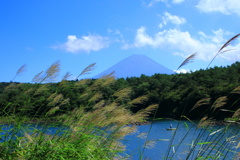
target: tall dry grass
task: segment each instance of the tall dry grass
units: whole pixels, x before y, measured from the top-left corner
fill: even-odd
[[[14,116],[11,120],[12,125],[8,126],[8,130],[2,130],[1,133],[4,133],[0,137],[0,157],[4,159],[87,159],[85,160],[91,159],[95,160],[104,159],[124,159],[128,156],[119,157],[119,153],[124,153],[124,146],[119,142],[127,135],[134,133],[137,127],[136,125],[145,121],[149,114],[151,114],[157,107],[157,105],[152,105],[134,114],[129,109],[130,107],[143,102],[148,98],[145,96],[140,97],[131,101],[126,101],[129,97],[131,92],[131,88],[125,88],[117,91],[113,94],[111,99],[104,99],[101,89],[110,85],[116,82],[115,78],[112,73],[94,81],[83,93],[79,98],[83,97],[87,97],[88,101],[88,105],[82,105],[67,113],[55,117],[55,121],[61,124],[64,127],[55,126],[57,124],[42,123],[36,123],[35,126],[29,125],[25,125],[22,120],[17,119]],[[54,82],[59,75],[60,67],[60,62],[57,61],[50,66],[46,71],[42,71],[33,78],[33,82],[41,84],[36,88],[29,89],[28,92],[32,93],[36,96],[47,93],[49,89],[49,82]],[[60,110],[62,106],[69,102],[70,98],[64,97],[56,91],[53,93],[46,99],[48,110],[43,106],[38,109],[32,119],[35,119],[39,112],[46,110],[45,119],[46,120]],[[87,79],[76,81],[74,87],[80,88],[90,81]],[[77,78],[91,71],[95,64],[91,64],[82,71]],[[66,80],[71,74],[67,73],[59,84],[60,86],[65,84]],[[17,87],[16,83],[11,83],[6,90]],[[54,133],[50,133],[51,127],[55,127],[59,129]]]
[[[91,159],[95,160],[104,159],[121,159],[128,158],[128,156],[122,157],[118,157],[120,153],[124,153],[124,146],[119,142],[127,135],[134,133],[138,127],[135,124],[143,123],[150,114],[154,114],[159,105],[151,105],[146,108],[141,110],[134,114],[130,112],[129,108],[137,104],[143,103],[147,100],[147,96],[142,96],[128,102],[131,88],[125,88],[117,91],[113,94],[111,99],[104,99],[101,89],[115,82],[115,79],[112,73],[97,80],[87,88],[79,98],[88,97],[88,105],[83,105],[76,108],[70,112],[56,117],[56,120],[61,123],[62,128],[58,126],[60,128],[54,133],[48,133],[53,124],[40,124],[45,127],[39,129],[37,124],[33,127],[23,125],[21,119],[12,118],[13,125],[6,130],[0,131],[3,133],[0,137],[3,142],[0,143],[0,157],[3,159],[87,159]],[[235,137],[239,135],[239,131],[233,130],[226,138],[224,134],[228,131],[228,126],[223,127],[216,130],[211,130],[210,134],[207,132],[212,128],[209,124],[209,117],[204,117],[198,126],[202,129],[190,146],[185,159],[224,159],[227,154],[232,151],[230,145]],[[60,63],[59,61],[52,64],[48,69],[37,74],[32,81],[36,83],[54,82],[58,76],[60,69]],[[46,111],[46,117],[50,116],[61,109],[61,106],[69,102],[70,99],[64,97],[56,92],[50,95],[47,100],[51,109]],[[176,130],[173,135],[170,141],[169,146],[165,154],[164,159],[173,159],[177,154],[178,150],[190,132],[190,130],[183,136],[178,144],[173,143],[179,130]],[[150,127],[146,137],[143,150],[140,151],[140,159],[144,159],[144,152],[146,147],[153,147],[155,141],[149,141],[148,136],[151,131]],[[36,89],[28,90],[36,95],[46,92],[49,88],[47,83],[40,86]],[[217,55],[223,52],[223,50],[239,36],[239,33],[224,44],[207,67],[208,68]],[[95,67],[95,62],[86,67],[76,78],[88,73]],[[178,69],[192,61],[197,55],[192,53],[178,68]],[[89,83],[89,79],[84,79],[75,83],[74,87],[80,88],[84,85]],[[195,105],[193,109],[198,108],[201,104],[208,103],[209,99],[205,99]],[[18,87],[14,82],[6,88],[6,91]],[[61,85],[64,85],[64,81],[68,79],[70,74],[68,71],[62,80]],[[23,68],[15,74],[18,75],[23,71]],[[236,148],[240,148],[240,143],[238,143]],[[220,103],[216,102],[215,105],[220,105],[223,101]],[[220,146],[218,151],[214,150]],[[213,135],[217,135],[212,139]],[[182,117],[188,118],[183,115]]]
[[[165,154],[161,159],[169,160],[176,159],[182,159],[178,152],[179,148],[185,145],[184,142],[187,137],[190,136],[191,131],[196,131],[197,135],[196,139],[189,145],[189,150],[186,150],[185,154],[184,159],[188,159],[192,160],[194,159],[198,160],[207,159],[229,159],[228,154],[233,154],[234,156],[230,158],[237,160],[240,155],[239,151],[240,145],[239,139],[240,135],[240,130],[238,125],[233,129],[229,130],[231,123],[224,126],[219,126],[216,128],[210,124],[216,123],[213,118],[206,115],[201,119],[197,125],[189,119],[183,113],[181,117],[193,123],[193,125],[191,126],[186,125],[186,129],[188,130],[185,135],[178,139],[178,143],[175,142],[178,136],[178,130],[173,131],[173,134],[169,142],[168,148]],[[238,38],[240,34],[237,34],[229,40],[219,49],[217,53],[210,62],[207,67],[208,68],[216,57],[220,54],[226,52],[231,51],[231,49],[223,50],[226,48]],[[150,134],[152,127],[152,123],[146,137],[145,142],[141,151],[139,159],[145,159],[144,154],[146,146],[150,143],[153,144],[159,141],[157,140],[148,140],[148,135]],[[226,96],[218,98],[211,107],[215,109],[220,107],[226,104]],[[205,104],[210,104],[210,98],[206,97],[198,101],[193,107],[191,111],[196,109],[201,106]],[[191,62],[197,57],[197,53],[192,54],[183,61],[177,69],[178,70],[183,66]],[[240,114],[238,110],[232,112],[235,112],[235,116]],[[180,120],[177,124],[176,128],[180,127]],[[181,112],[184,113],[186,108]],[[234,91],[238,91],[237,87]],[[201,132],[197,133],[198,129]],[[198,113],[201,114],[206,114],[204,113]],[[238,141],[236,144],[236,140]]]
[[[222,46],[215,55],[210,62],[207,67],[208,69],[209,67],[218,55],[225,52],[231,51],[232,49],[223,50],[226,48],[233,43],[235,43],[233,42],[237,40],[237,39],[240,35],[240,34],[238,34],[234,36],[230,39],[224,44]]]
[[[27,70],[27,65],[25,64],[21,66],[17,71],[15,75],[12,80],[13,81],[14,81],[16,77],[21,75],[22,74]]]

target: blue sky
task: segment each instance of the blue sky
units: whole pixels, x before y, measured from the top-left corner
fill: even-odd
[[[7,82],[11,81],[17,71],[23,64],[27,64],[27,69],[25,73],[20,76],[16,77],[15,81],[24,82],[31,82],[33,77],[38,73],[46,69],[53,63],[57,61],[61,61],[61,73],[60,71],[59,81],[66,72],[71,72],[73,80],[86,66],[92,63],[96,63],[96,68],[92,73],[81,78],[85,78],[93,76],[105,70],[123,59],[128,57],[133,54],[143,54],[149,57],[170,69],[174,70],[182,63],[185,58],[197,51],[197,57],[193,62],[183,67],[181,71],[205,69],[220,47],[229,39],[239,33],[240,21],[240,5],[239,0],[130,0],[38,0],[0,0],[0,52],[1,56],[0,63],[0,82]],[[211,66],[226,66],[240,60],[240,41],[238,40],[228,47],[234,50],[220,54],[214,61]]]

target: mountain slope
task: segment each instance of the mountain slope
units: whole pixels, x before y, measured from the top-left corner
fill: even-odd
[[[92,78],[99,78],[104,75],[106,75],[112,72],[113,71],[115,71],[115,74],[116,78],[136,77],[140,77],[142,73],[143,74],[147,76],[149,76],[153,75],[157,73],[164,74],[171,74],[175,73],[171,70],[163,66],[155,61],[144,55],[133,55],[119,62],[108,69],[97,75]]]

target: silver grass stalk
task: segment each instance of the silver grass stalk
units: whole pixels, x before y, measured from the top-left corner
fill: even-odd
[[[54,62],[45,72],[45,73],[44,77],[43,77],[41,82],[45,82],[46,81],[50,82],[55,81],[57,77],[60,70],[60,61],[56,61],[58,62]]]
[[[27,70],[27,65],[25,64],[21,66],[16,73],[13,79],[11,80],[14,81],[14,79],[18,76],[19,76],[24,72]]]
[[[36,75],[34,77],[32,81],[36,83],[48,82],[52,82],[55,81],[58,76],[58,74],[60,71],[60,61],[56,61],[58,62],[54,62],[45,72],[42,71]]]
[[[32,82],[33,82],[37,83],[41,81],[42,78],[41,77],[43,76],[43,72],[45,71],[42,71],[40,72],[36,75],[33,77]]]
[[[208,65],[207,68],[210,66],[213,61],[219,54],[230,51],[231,50],[227,50],[223,51],[224,47],[225,48],[234,42],[240,35],[240,34],[238,34],[236,35],[230,39],[218,50],[217,54],[216,54]]]
[[[116,71],[112,71],[112,72],[106,75],[104,75],[101,77],[99,78],[101,79],[115,78],[113,79],[117,78],[114,76],[115,72]]]
[[[194,57],[195,59],[197,55],[197,53],[195,53],[191,55],[185,59],[177,69],[176,71],[182,67],[183,66],[193,61]]]
[[[68,72],[63,76],[62,81],[65,81],[69,79],[70,76],[71,78],[72,74],[69,72]]]
[[[96,63],[93,63],[89,65],[76,77],[76,80],[81,76],[85,74],[89,74],[90,72],[94,70]]]

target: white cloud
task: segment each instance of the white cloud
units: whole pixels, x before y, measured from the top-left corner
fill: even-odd
[[[164,30],[157,33],[153,36],[149,36],[146,32],[146,28],[144,27],[140,27],[137,31],[134,42],[133,44],[127,44],[123,47],[124,49],[133,48],[139,48],[149,46],[155,48],[161,48],[159,49],[167,50],[175,55],[184,57],[185,58],[191,54],[198,52],[197,53],[197,58],[202,60],[207,61],[211,60],[220,48],[228,39],[224,37],[232,38],[228,36],[232,33],[220,29],[216,31],[213,31],[212,35],[211,36],[207,36],[203,32],[199,32],[199,37],[193,37],[189,32],[185,32],[175,29]],[[235,55],[236,55],[237,50],[223,53],[221,57],[224,59],[230,59]],[[238,43],[234,46],[230,46],[229,48],[235,47],[235,49],[237,45],[240,49],[240,43]],[[240,58],[240,57],[235,56],[235,58]]]
[[[158,45],[153,41],[155,40],[146,34],[146,28],[144,27],[142,27],[138,29],[137,32],[135,39],[134,46],[137,47],[142,47],[146,45],[154,46]]]
[[[176,25],[181,25],[185,23],[186,23],[186,22],[185,18],[170,14],[171,13],[165,12],[163,18],[162,16],[163,22],[158,25],[160,26],[158,27],[163,28],[163,26],[167,25],[168,21],[169,22]]]
[[[147,5],[150,7],[151,7],[156,4],[160,2],[162,2],[168,4],[168,3],[179,4],[185,1],[186,0],[153,0]]]
[[[111,41],[115,42],[119,42],[122,43],[126,42],[124,40],[124,36],[123,35],[120,31],[116,29],[117,30],[108,29],[108,34],[109,32],[110,37],[114,37],[112,38],[113,40]]]
[[[152,0],[148,5],[148,7],[151,7],[157,3],[162,2],[167,2],[169,0]]]
[[[240,5],[239,0],[200,0],[197,6],[196,7],[200,10],[207,13],[210,12],[219,12],[223,14],[227,14],[227,15],[235,13],[236,14],[240,16]]]
[[[95,35],[83,36],[80,38],[78,38],[74,35],[69,35],[67,38],[67,42],[61,45],[55,46],[52,48],[58,49],[62,49],[68,52],[73,53],[86,52],[88,53],[92,51],[97,51],[101,49],[106,48],[108,47],[110,42],[109,43],[108,38],[99,36],[100,35]]]
[[[174,72],[179,73],[190,73],[192,71],[188,69],[180,69],[178,70],[174,70]]]
[[[178,4],[184,2],[186,0],[173,0],[174,5],[175,4]]]
[[[232,34],[231,32],[225,31],[222,29],[218,29],[220,30],[212,31],[213,33],[213,35],[207,35],[204,33],[200,31],[200,32],[197,33],[200,35],[200,39],[203,41],[207,41],[205,40],[211,41],[217,44],[222,44],[226,42],[226,39],[223,37],[227,36],[231,36]]]

